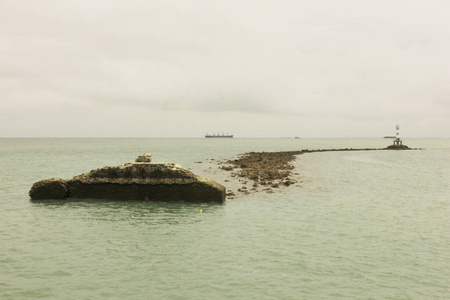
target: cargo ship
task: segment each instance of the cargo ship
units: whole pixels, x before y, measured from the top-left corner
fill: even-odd
[[[226,135],[222,133],[223,134],[213,134],[211,135],[207,133],[205,136],[205,138],[233,138],[233,135],[226,134]]]

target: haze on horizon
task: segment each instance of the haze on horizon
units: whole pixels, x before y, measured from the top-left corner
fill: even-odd
[[[0,137],[201,137],[206,133],[228,132],[240,137],[381,137],[395,134],[395,125],[399,123],[403,137],[450,137],[450,1],[436,0],[359,1],[355,0],[282,1],[250,0],[187,1],[173,0],[112,0],[46,1],[19,0],[0,1]]]

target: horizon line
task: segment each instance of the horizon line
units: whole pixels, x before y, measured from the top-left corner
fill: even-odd
[[[108,137],[70,136],[61,137],[57,136],[52,136],[44,137],[46,136],[36,137],[13,137],[15,136],[9,137],[0,137],[0,139],[207,139],[204,137],[197,137],[199,136],[191,137],[129,137]],[[384,139],[386,140],[393,139],[396,137],[391,137],[387,138],[383,137],[285,137],[281,136],[279,137],[235,137],[226,139],[226,140],[239,139]],[[402,137],[402,139],[449,139],[450,137],[445,137],[430,136],[426,137]]]

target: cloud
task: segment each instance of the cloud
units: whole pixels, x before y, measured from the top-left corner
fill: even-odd
[[[244,1],[168,0],[164,1],[118,0],[42,1],[21,0],[0,3],[0,108],[3,117],[0,136],[33,135],[41,122],[33,112],[47,112],[47,122],[66,122],[64,134],[112,135],[116,132],[96,121],[100,113],[104,124],[110,124],[107,117],[134,116],[137,123],[116,119],[122,126],[121,132],[135,134],[133,126],[147,125],[148,115],[174,132],[189,135],[200,128],[175,120],[169,121],[170,117],[189,118],[205,126],[209,122],[221,127],[229,120],[239,130],[245,126],[243,119],[251,119],[255,126],[248,135],[269,132],[274,135],[283,133],[291,127],[333,120],[327,129],[310,129],[311,135],[339,136],[346,135],[365,135],[362,131],[349,132],[349,126],[339,124],[369,124],[375,134],[380,134],[385,123],[402,119],[412,124],[417,120],[429,119],[430,126],[416,129],[418,135],[437,134],[432,127],[437,125],[441,136],[450,136],[450,123],[442,117],[450,114],[448,103],[449,88],[448,57],[450,26],[447,14],[450,4],[446,1],[341,1],[289,1],[250,0]],[[71,114],[82,116],[85,122],[92,122],[92,133],[77,131],[76,120]],[[11,120],[19,111],[24,117],[19,121]],[[44,124],[39,132],[44,132],[49,125]]]

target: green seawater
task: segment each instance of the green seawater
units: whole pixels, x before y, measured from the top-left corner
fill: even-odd
[[[96,168],[129,162],[145,152],[152,153],[154,161],[175,162],[199,175],[227,184],[225,175],[214,162],[251,151],[273,151],[334,148],[377,148],[389,145],[391,140],[375,139],[234,139],[0,139],[0,299],[450,299],[450,139],[405,139],[406,145],[423,149],[415,151],[379,151],[311,153],[298,156],[294,163],[300,184],[277,190],[273,193],[238,194],[223,205],[203,204],[108,201],[68,201],[30,202],[28,194],[31,185],[38,180],[54,177],[69,178]]]

